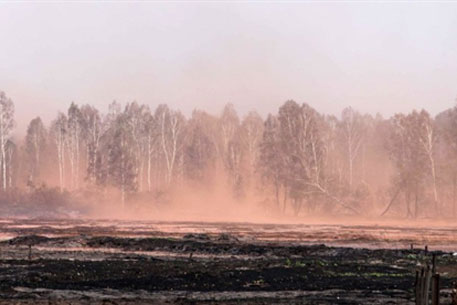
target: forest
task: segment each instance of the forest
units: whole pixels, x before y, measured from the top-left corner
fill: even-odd
[[[407,114],[398,113],[389,118],[360,113],[351,107],[345,108],[339,116],[321,114],[308,103],[300,104],[292,100],[284,102],[277,112],[264,118],[254,111],[240,117],[232,105],[228,103],[218,116],[197,109],[188,117],[164,104],[158,105],[155,109],[133,102],[123,105],[113,101],[105,113],[89,105],[71,104],[66,112],[57,113],[54,120],[47,125],[39,116],[28,122],[26,134],[20,136],[15,133],[14,103],[5,93],[0,92],[0,156],[1,164],[0,187],[0,205],[11,213],[13,207],[18,210],[51,209],[68,204],[81,204],[87,209],[98,202],[119,202],[118,208],[124,210],[135,209],[138,202],[148,205],[166,205],[187,192],[210,192],[215,189],[224,189],[232,201],[242,203],[253,202],[278,215],[355,215],[418,218],[450,218],[456,216],[457,166],[457,107],[441,112],[434,117],[425,110],[415,110]]]

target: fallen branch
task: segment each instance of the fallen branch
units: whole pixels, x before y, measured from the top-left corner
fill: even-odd
[[[360,212],[352,207],[346,204],[345,202],[331,194],[319,184],[318,183],[315,183],[311,184],[307,184],[309,185],[317,188],[323,194],[337,203],[341,206],[349,210],[350,210],[356,214],[360,214]]]
[[[386,208],[381,214],[380,216],[384,216],[389,210],[393,204],[395,200],[400,192],[402,188],[402,186],[400,186],[397,190],[390,202]]]

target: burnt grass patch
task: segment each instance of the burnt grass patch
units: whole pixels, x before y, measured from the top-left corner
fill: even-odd
[[[78,256],[73,259],[40,259],[40,252],[36,249],[33,260],[0,257],[0,290],[2,298],[15,297],[14,287],[25,287],[34,289],[69,290],[85,291],[101,289],[111,289],[128,292],[143,291],[151,292],[172,291],[207,292],[248,292],[264,291],[268,292],[289,291],[325,291],[329,290],[354,291],[361,291],[367,296],[379,293],[386,297],[398,295],[398,291],[402,291],[405,298],[412,298],[416,266],[430,259],[420,250],[376,250],[328,247],[323,245],[298,245],[287,243],[263,243],[243,242],[228,238],[185,238],[179,239],[159,238],[81,237],[81,248],[100,251],[104,249],[120,249],[119,255],[97,260],[87,260]],[[65,244],[65,238],[46,238],[38,236],[27,236],[0,243],[3,249],[16,249],[21,252],[29,245],[44,247],[48,244]],[[455,256],[442,252],[436,252],[439,271],[452,269],[456,264]],[[136,251],[165,251],[181,255],[173,257],[156,257],[152,255],[142,255]],[[450,288],[454,277],[444,272],[442,279],[442,288]]]

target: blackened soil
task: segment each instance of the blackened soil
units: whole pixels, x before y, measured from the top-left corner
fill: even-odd
[[[178,239],[154,238],[90,237],[85,236],[50,238],[39,236],[22,236],[0,243],[0,292],[1,304],[38,304],[49,301],[58,304],[103,304],[154,304],[170,303],[177,304],[241,304],[404,304],[412,301],[415,271],[420,266],[431,260],[431,254],[426,255],[423,250],[375,250],[327,247],[323,245],[298,245],[287,243],[261,243],[241,241],[231,236],[208,237],[198,234]],[[451,288],[451,283],[457,275],[457,260],[453,255],[436,251],[438,271],[442,273],[442,288]]]

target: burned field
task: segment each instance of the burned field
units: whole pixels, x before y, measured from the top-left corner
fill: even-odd
[[[173,233],[143,232],[137,236],[128,231],[117,231],[110,227],[96,227],[90,235],[85,232],[86,226],[79,224],[59,226],[40,223],[36,225],[23,226],[3,225],[3,234],[16,235],[0,242],[0,304],[240,304],[411,304],[414,298],[415,270],[432,257],[422,249],[373,249],[330,246],[289,241],[269,241],[229,232],[191,233],[178,229]],[[442,276],[442,301],[448,299],[452,283],[457,277],[457,258],[452,252],[434,251],[437,258],[437,267]]]

